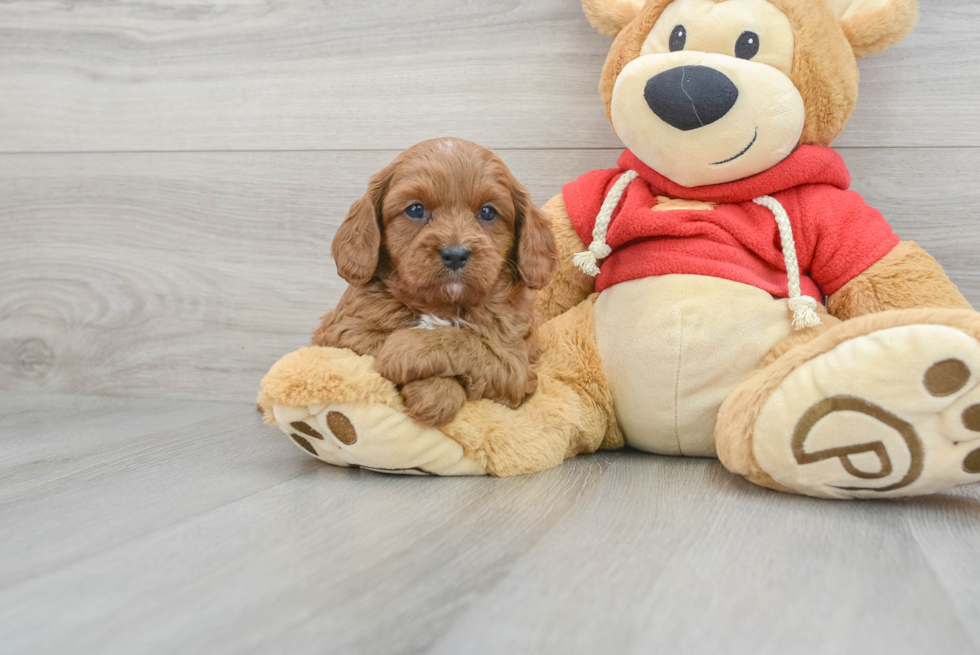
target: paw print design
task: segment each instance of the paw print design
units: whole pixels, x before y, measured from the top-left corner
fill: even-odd
[[[419,425],[403,414],[385,405],[320,405],[301,407],[274,406],[273,410],[278,426],[297,446],[310,455],[334,466],[365,469],[381,473],[430,476],[484,475],[485,471],[478,463],[466,457],[461,446],[438,430]]]
[[[980,342],[962,331],[942,325],[910,325],[881,330],[846,341],[798,366],[767,399],[758,419],[753,438],[754,456],[760,467],[780,485],[811,495],[841,498],[882,498],[929,494],[955,486],[980,481]]]

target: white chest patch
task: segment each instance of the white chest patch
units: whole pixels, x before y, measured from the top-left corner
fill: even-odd
[[[444,327],[453,327],[457,328],[468,327],[473,327],[471,324],[464,320],[457,318],[446,319],[429,314],[425,314],[420,317],[419,323],[411,329],[425,329],[432,330]]]

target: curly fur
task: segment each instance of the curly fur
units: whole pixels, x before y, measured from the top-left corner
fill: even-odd
[[[351,283],[336,308],[324,316],[313,337],[313,345],[352,349],[357,354],[375,356],[375,369],[400,387],[408,412],[418,421],[438,427],[451,421],[465,401],[486,398],[516,408],[536,387],[535,364],[539,356],[532,290],[547,285],[557,265],[557,252],[548,221],[500,159],[480,146],[453,138],[423,142],[405,152],[372,178],[367,194],[353,204],[331,247],[340,275]],[[472,251],[465,268],[452,272],[442,264],[440,249],[459,244]],[[426,208],[426,219],[412,220],[404,211],[417,202]],[[497,219],[484,223],[477,215],[488,204],[498,211]]]

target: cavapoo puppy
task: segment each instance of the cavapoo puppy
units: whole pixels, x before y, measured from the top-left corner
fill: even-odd
[[[450,422],[467,399],[487,398],[516,409],[536,387],[534,368],[538,356],[532,290],[546,286],[557,267],[557,249],[546,217],[531,203],[528,192],[494,153],[473,143],[456,139],[437,139],[414,145],[372,178],[366,196],[354,202],[331,247],[340,276],[350,284],[337,307],[324,316],[313,338],[313,345],[352,349],[357,354],[375,356],[377,372],[400,386],[408,413],[419,422],[438,427]]]

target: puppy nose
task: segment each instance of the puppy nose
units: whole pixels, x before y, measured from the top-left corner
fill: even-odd
[[[453,271],[457,271],[465,267],[472,252],[465,247],[460,245],[446,246],[440,250],[440,255],[445,267]]]
[[[652,111],[665,122],[681,131],[689,131],[712,124],[726,115],[736,103],[739,93],[735,84],[723,73],[713,68],[698,65],[677,67],[661,73],[649,79],[645,88],[645,100]]]

